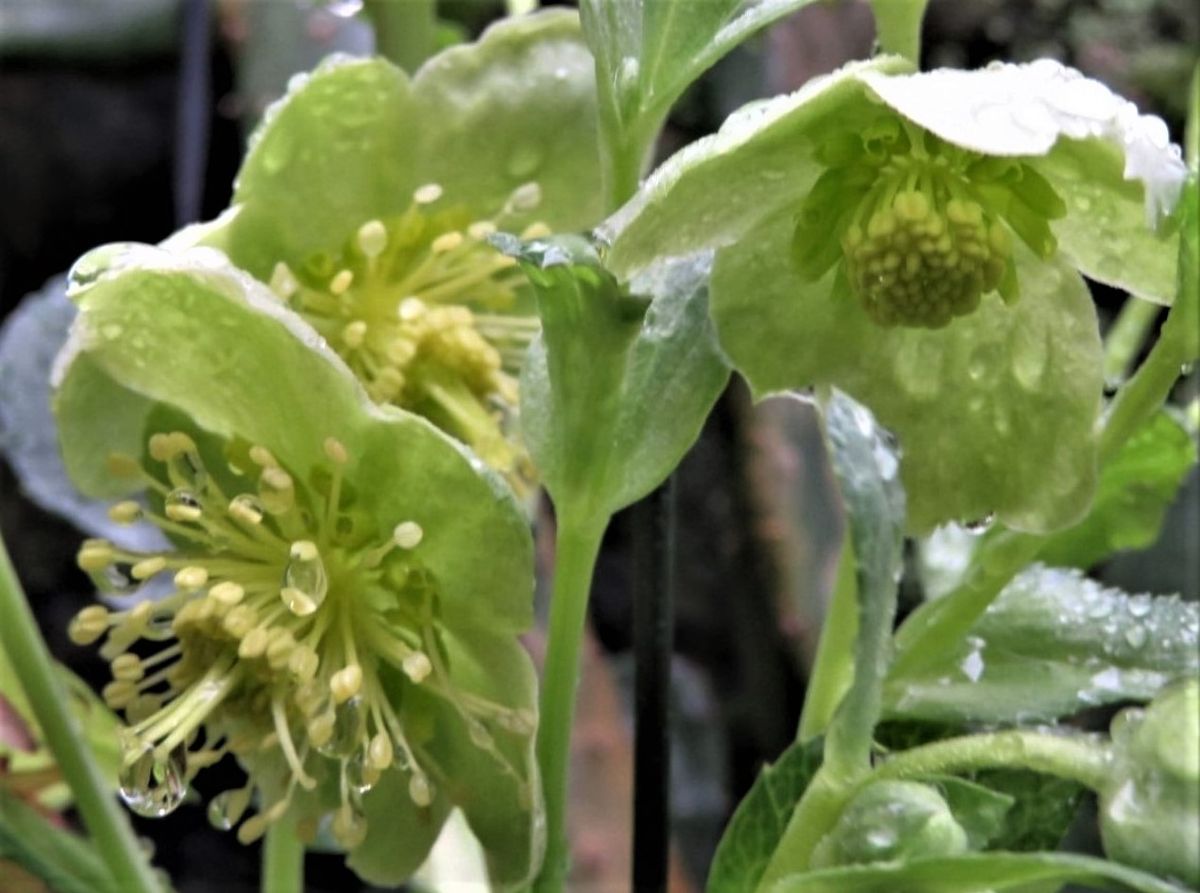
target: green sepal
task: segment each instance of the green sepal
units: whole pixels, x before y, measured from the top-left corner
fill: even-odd
[[[535,180],[542,190],[541,204],[506,219],[506,225],[520,227],[536,218],[556,229],[575,229],[594,223],[600,216],[594,77],[590,57],[580,35],[577,14],[556,10],[499,22],[473,43],[448,49],[429,60],[411,77],[385,60],[332,57],[310,74],[298,76],[288,94],[266,112],[235,184],[234,203],[240,206],[228,234],[210,233],[210,239],[224,239],[236,264],[267,280],[276,261],[298,264],[312,254],[343,244],[366,221],[398,215],[409,206],[414,188],[433,181],[443,186],[446,203],[463,205],[480,219],[496,216],[516,187]]]
[[[110,876],[104,861],[92,841],[51,822],[47,816],[0,786],[0,860],[11,860],[46,883],[49,888],[60,893],[117,893],[118,888]]]
[[[870,322],[858,301],[838,295],[832,273],[813,286],[805,283],[791,264],[787,216],[768,219],[739,243],[718,252],[712,279],[712,313],[723,348],[760,397],[775,391],[832,383],[868,406],[899,438],[903,449],[902,474],[909,501],[909,530],[924,532],[947,520],[971,521],[994,513],[1008,525],[1030,531],[1052,530],[1077,520],[1090,503],[1095,483],[1095,424],[1101,405],[1101,347],[1093,302],[1081,278],[1060,259],[1040,263],[1019,245],[1014,247],[1023,298],[1010,308],[997,296],[986,296],[977,311],[940,330],[884,328]]]
[[[82,310],[58,364],[57,416],[67,471],[86,494],[111,498],[139,488],[138,480],[114,481],[107,476],[106,458],[113,452],[141,456],[147,419],[155,402],[172,406],[213,435],[265,445],[301,482],[324,463],[323,444],[327,436],[341,439],[350,454],[345,480],[358,491],[358,508],[375,521],[383,537],[399,522],[413,519],[423,527],[422,558],[438,581],[442,611],[448,624],[517,632],[527,628],[532,618],[531,542],[526,523],[508,488],[468,453],[422,419],[397,409],[374,407],[346,367],[300,319],[280,305],[264,286],[202,249],[182,256],[160,251],[142,257],[142,265],[112,271],[78,296]]]
[[[560,237],[523,244],[511,238],[497,240],[502,249],[519,259],[536,292],[543,331],[530,350],[521,375],[521,416],[524,437],[548,490],[561,510],[567,506],[585,518],[606,517],[644,495],[665,479],[697,437],[703,421],[728,379],[729,371],[717,347],[708,316],[708,276],[711,256],[701,255],[661,264],[640,273],[625,288],[606,270],[594,248],[580,237]]]

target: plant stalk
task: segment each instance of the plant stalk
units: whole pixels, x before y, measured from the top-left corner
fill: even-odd
[[[127,817],[118,806],[89,749],[77,722],[70,712],[70,700],[57,675],[55,667],[15,573],[3,542],[0,537],[0,644],[15,671],[47,744],[72,792],[80,815],[111,875],[115,887],[127,893],[161,893],[161,888],[144,855]]]
[[[372,24],[375,35],[376,53],[388,59],[411,74],[437,50],[437,31],[436,0],[364,0],[364,11]]]
[[[566,824],[568,794],[570,742],[580,670],[580,654],[592,577],[603,534],[608,522],[608,517],[577,519],[565,513],[559,517],[556,538],[556,552],[546,656],[543,668],[537,748],[537,756],[542,775],[546,809],[547,837],[545,860],[534,889],[540,893],[560,893],[565,887],[569,855],[569,842]]]
[[[1111,326],[1105,340],[1103,366],[1103,374],[1106,385],[1113,388],[1118,387],[1125,381],[1161,309],[1159,305],[1134,296],[1129,296]]]
[[[919,66],[920,58],[922,22],[928,0],[870,0],[875,19],[877,39],[879,44],[884,52],[903,56]]]
[[[803,743],[814,739],[827,729],[838,705],[854,680],[853,654],[858,625],[856,562],[850,534],[846,531],[838,566],[835,587],[822,628],[811,675],[806,691],[798,732],[798,740]]]
[[[304,870],[305,848],[296,833],[293,825],[283,822],[275,822],[268,827],[262,848],[261,893],[298,893],[304,889]]]

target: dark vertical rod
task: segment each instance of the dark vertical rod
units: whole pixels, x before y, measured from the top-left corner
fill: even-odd
[[[176,226],[183,226],[197,221],[201,217],[210,128],[210,42],[211,20],[210,0],[183,0],[181,7],[181,36],[174,154],[173,191]]]
[[[633,606],[635,670],[635,708],[633,890],[637,893],[654,893],[667,889],[670,839],[670,793],[669,724],[671,657],[673,648],[674,578],[676,543],[676,486],[674,474],[667,482],[633,507]]]

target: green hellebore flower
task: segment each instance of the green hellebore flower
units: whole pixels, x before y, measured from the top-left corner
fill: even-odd
[[[382,59],[331,58],[312,73],[295,78],[286,96],[268,110],[237,179],[232,207],[226,216],[205,228],[202,238],[260,280],[315,328],[358,375],[373,399],[418,412],[477,451],[480,456],[519,485],[533,474],[511,431],[516,411],[518,366],[538,327],[520,270],[486,241],[498,227],[533,237],[549,228],[573,230],[594,224],[600,215],[593,65],[573,12],[552,11],[497,23],[474,44],[448,49],[410,76]]]
[[[1053,61],[909,74],[903,60],[884,58],[848,66],[790,95],[751,105],[731,116],[719,133],[682,150],[655,172],[639,195],[601,227],[611,267],[625,275],[653,257],[718,247],[712,282],[712,310],[722,346],[758,394],[817,385],[836,385],[867,405],[902,439],[904,484],[910,496],[910,527],[921,533],[946,520],[975,521],[995,514],[1012,527],[1039,532],[1068,524],[1087,508],[1094,488],[1094,428],[1101,405],[1101,350],[1095,311],[1080,273],[1165,304],[1174,296],[1178,238],[1153,232],[1176,200],[1186,170],[1160,119],[1144,116],[1101,84]]]
[[[1193,677],[1169,685],[1144,709],[1128,708],[1113,720],[1114,769],[1107,790],[1101,791],[1101,830],[1106,854],[1115,860],[1177,878],[1192,886],[1200,885],[1200,681]]]
[[[162,596],[83,608],[69,629],[77,644],[100,641],[114,678],[102,695],[127,718],[120,784],[125,801],[139,814],[162,815],[177,806],[194,775],[228,753],[236,757],[248,773],[246,787],[216,795],[209,818],[247,843],[281,820],[311,835],[326,820],[356,872],[374,883],[399,883],[421,864],[451,808],[460,807],[486,851],[494,882],[504,887],[522,884],[541,861],[540,791],[533,754],[536,697],[533,667],[516,636],[532,623],[532,546],[527,524],[508,487],[468,450],[416,415],[373,403],[340,358],[266,287],[210,248],[141,248],[110,252],[107,272],[92,257],[91,283],[74,282],[80,312],[55,369],[56,408],[66,469],[87,496],[118,500],[109,513],[119,524],[148,519],[168,536],[175,548],[138,553],[99,539],[84,542],[77,559],[103,593],[115,596],[158,590]]]

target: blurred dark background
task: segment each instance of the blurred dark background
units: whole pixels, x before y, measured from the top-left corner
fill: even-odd
[[[0,0],[0,310],[4,315],[89,248],[108,241],[158,241],[190,217],[209,219],[226,206],[247,132],[293,71],[306,68],[330,50],[369,51],[371,35],[346,1],[325,10],[303,0],[221,0],[199,10],[187,0]],[[840,532],[817,432],[803,410],[754,409],[743,385],[732,384],[679,472],[679,602],[676,622],[674,800],[679,890],[700,889],[719,831],[760,768],[792,740]],[[933,0],[925,27],[924,66],[981,66],[995,59],[1060,58],[1166,119],[1179,140],[1188,78],[1200,39],[1200,5],[1191,0]],[[589,656],[579,734],[576,874],[571,889],[617,890],[626,888],[629,806],[628,682],[630,677],[629,521],[619,516],[606,541],[595,585],[591,619],[596,647]],[[661,142],[662,155],[714,129],[729,112],[750,99],[795,88],[811,77],[871,52],[874,24],[865,2],[816,4],[783,21],[723,61],[682,99]],[[103,685],[108,670],[91,649],[74,648],[65,637],[67,621],[91,596],[86,579],[73,565],[80,533],[24,498],[9,467],[0,462],[0,527],[54,653],[91,682]],[[256,890],[259,853],[208,827],[202,808],[191,805],[160,821],[136,821],[180,891]],[[1140,591],[1195,590],[1200,507],[1194,474],[1157,549],[1113,560],[1098,575]],[[308,890],[362,889],[337,856],[309,855]],[[462,0],[441,5],[459,33],[472,34],[504,10],[502,3]],[[238,783],[237,768],[224,764],[198,780],[205,796]],[[1097,288],[1096,298],[1106,321],[1119,308],[1122,296]]]

